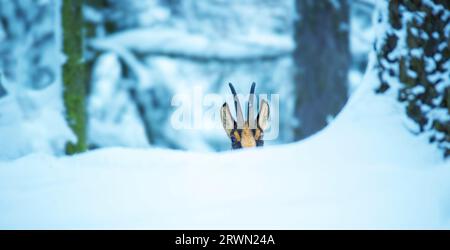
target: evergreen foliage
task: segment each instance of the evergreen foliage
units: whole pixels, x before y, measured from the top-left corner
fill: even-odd
[[[413,1],[395,0],[388,3],[389,13],[387,19],[388,26],[384,39],[380,41],[378,52],[378,58],[379,76],[381,83],[375,91],[380,94],[391,88],[398,92],[397,96],[399,101],[405,104],[405,111],[407,115],[417,126],[415,133],[427,133],[431,143],[436,143],[444,152],[445,157],[450,156],[450,81],[449,62],[450,52],[449,48],[450,34],[450,2],[438,0],[426,1],[417,0]],[[400,82],[400,86],[396,86],[396,82]]]

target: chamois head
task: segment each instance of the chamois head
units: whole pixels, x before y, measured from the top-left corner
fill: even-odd
[[[269,115],[269,106],[266,100],[261,100],[260,105],[260,110],[256,118],[254,116],[254,99],[255,83],[252,84],[248,103],[248,108],[247,119],[245,122],[240,103],[233,85],[229,82],[229,86],[233,95],[236,112],[236,122],[232,116],[228,104],[224,103],[221,109],[221,118],[223,126],[228,136],[231,140],[233,149],[247,147],[264,146],[263,135],[264,131],[267,127],[267,122]]]

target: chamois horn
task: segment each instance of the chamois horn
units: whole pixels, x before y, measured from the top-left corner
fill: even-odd
[[[253,82],[250,91],[249,99],[248,103],[248,107],[247,120],[249,124],[249,127],[252,129],[256,128],[255,118],[254,113],[254,100],[255,84],[256,86],[255,82]]]
[[[235,107],[236,113],[237,124],[238,128],[242,129],[244,126],[244,119],[243,114],[239,100],[237,96],[237,94],[232,84],[230,82],[229,85],[231,91],[233,95]]]

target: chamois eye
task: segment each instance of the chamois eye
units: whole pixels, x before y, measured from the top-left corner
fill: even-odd
[[[234,135],[232,135],[230,136],[232,143],[232,147],[233,149],[237,149],[242,148],[241,142],[238,140],[237,139]]]
[[[238,142],[234,136],[231,137],[232,144],[232,148],[235,149],[240,148],[241,146],[239,140]]]

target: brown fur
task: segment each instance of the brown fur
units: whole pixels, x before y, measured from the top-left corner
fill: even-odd
[[[248,123],[245,123],[244,127],[241,134],[242,135],[241,142],[242,147],[255,147],[256,145],[256,141],[251,130],[248,125]]]

